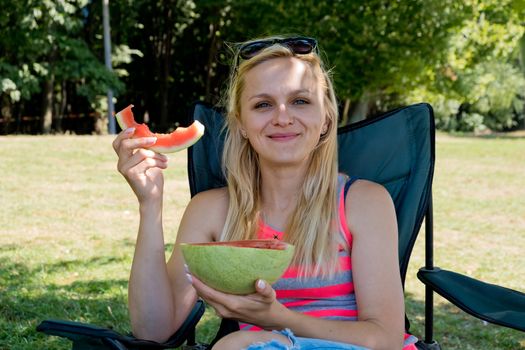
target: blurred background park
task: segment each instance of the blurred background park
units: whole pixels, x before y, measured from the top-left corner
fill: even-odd
[[[128,332],[127,284],[138,223],[137,201],[123,178],[116,172],[116,157],[110,145],[114,136],[108,134],[108,89],[114,94],[115,111],[133,103],[138,121],[147,120],[154,131],[165,132],[188,122],[187,111],[194,101],[220,104],[235,43],[258,36],[292,33],[316,37],[334,77],[341,110],[341,126],[409,103],[428,102],[434,107],[437,129],[434,187],[435,264],[491,283],[523,291],[525,271],[525,185],[525,0],[293,0],[187,0],[109,0],[112,70],[107,69],[104,55],[103,0],[0,0],[0,301],[0,350],[70,349],[68,342],[36,333],[35,326],[44,319],[55,318],[81,321]],[[525,350],[525,333],[481,322],[435,296],[435,337],[446,350]],[[167,255],[171,252],[182,213],[189,199],[185,151],[171,155],[167,171],[164,224]],[[418,237],[405,282],[406,305],[412,331],[421,338],[424,334],[424,287],[414,275],[424,263],[424,237]],[[217,319],[209,309],[198,329],[198,339],[209,340],[216,330]]]

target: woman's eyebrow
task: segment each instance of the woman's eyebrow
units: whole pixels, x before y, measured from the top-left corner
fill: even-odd
[[[298,90],[293,90],[289,92],[288,91],[288,95],[306,94],[310,94],[312,90],[308,89],[296,89]],[[261,93],[252,96],[247,99],[249,100],[263,98],[271,98],[272,96],[271,94],[265,93]]]
[[[254,95],[250,97],[249,96],[249,100],[264,98],[269,98],[272,96],[269,94],[265,93],[262,93]]]

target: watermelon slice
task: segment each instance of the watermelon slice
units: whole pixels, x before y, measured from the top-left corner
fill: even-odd
[[[156,143],[147,148],[160,153],[168,153],[180,151],[189,147],[195,143],[203,136],[205,127],[198,121],[194,121],[189,127],[178,127],[173,132],[168,134],[156,133],[151,132],[146,124],[139,124],[135,122],[132,110],[133,105],[129,105],[129,106],[118,112],[115,116],[120,127],[124,130],[131,127],[136,128],[132,138],[149,137],[157,137]]]

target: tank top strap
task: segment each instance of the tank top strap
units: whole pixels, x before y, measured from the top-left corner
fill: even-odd
[[[354,176],[350,177],[349,177],[346,182],[344,188],[344,196],[346,199],[346,196],[351,185],[357,180],[358,180],[358,177]]]
[[[348,191],[350,187],[355,181],[359,179],[358,177],[345,175],[346,174],[340,174],[339,179],[339,218],[341,230],[344,237],[347,243],[350,250],[352,246],[352,235],[348,226],[346,218],[346,212],[345,208],[346,198]]]

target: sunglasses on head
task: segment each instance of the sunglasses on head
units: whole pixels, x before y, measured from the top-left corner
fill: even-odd
[[[242,59],[246,60],[251,58],[255,56],[263,50],[275,44],[279,44],[288,48],[295,54],[308,54],[317,49],[317,43],[316,39],[307,37],[290,37],[292,38],[276,39],[272,39],[249,42],[244,44],[240,46],[239,51],[239,55]]]

